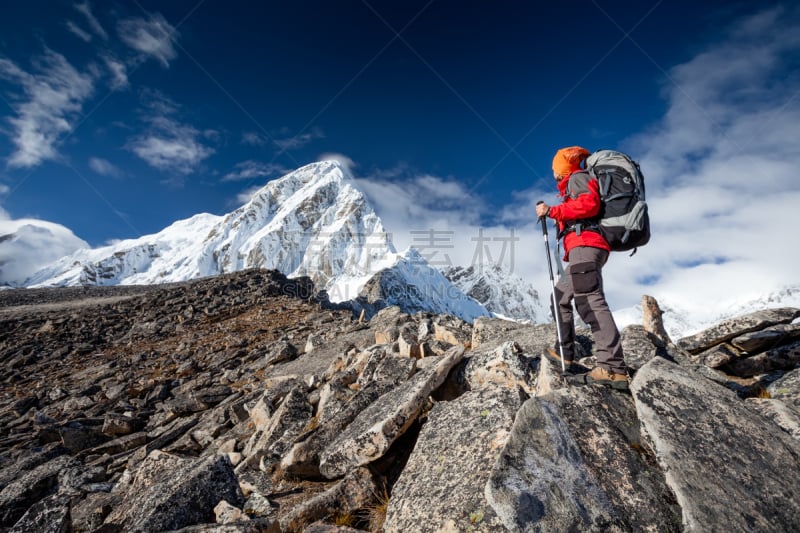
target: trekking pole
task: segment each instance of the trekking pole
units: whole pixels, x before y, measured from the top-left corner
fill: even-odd
[[[541,223],[546,251],[549,274],[552,288],[551,297],[552,308],[556,326],[562,370],[562,375],[566,375],[566,369],[564,355],[560,320],[558,310],[555,291],[555,282],[552,264],[548,233],[546,219],[546,215],[539,218]],[[543,203],[541,200],[536,205]]]

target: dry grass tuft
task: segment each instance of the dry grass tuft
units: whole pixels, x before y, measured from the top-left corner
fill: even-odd
[[[384,485],[379,491],[375,493],[373,503],[365,508],[363,512],[363,520],[368,523],[369,531],[377,533],[382,532],[387,513],[390,497],[388,490]]]

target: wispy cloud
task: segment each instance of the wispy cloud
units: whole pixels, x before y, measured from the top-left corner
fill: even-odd
[[[10,217],[9,213],[2,207],[1,203],[6,195],[10,192],[10,188],[6,185],[0,183],[0,221],[4,220],[8,220]]]
[[[34,167],[47,160],[58,158],[57,144],[61,136],[71,131],[82,109],[83,104],[93,93],[96,75],[92,70],[81,73],[60,54],[46,49],[43,55],[33,60],[33,72],[27,72],[8,59],[0,58],[0,77],[17,84],[21,94],[16,95],[13,105],[15,116],[8,119],[13,129],[11,139],[16,149],[7,162],[10,167]]]
[[[97,19],[92,12],[89,2],[84,2],[74,5],[75,9],[84,15],[89,26],[93,32],[104,40],[108,40],[108,34]]]
[[[192,126],[180,122],[176,116],[179,110],[178,105],[160,93],[148,90],[143,96],[147,101],[147,108],[144,114],[144,120],[149,125],[145,132],[130,139],[126,147],[150,165],[164,172],[184,176],[195,172],[201,163],[215,152],[213,148],[202,143],[205,133]]]
[[[124,177],[124,173],[117,167],[107,160],[100,158],[93,157],[89,159],[89,167],[95,172],[100,175],[111,177],[117,179]]]
[[[266,163],[250,160],[236,164],[234,170],[223,176],[222,181],[237,181],[259,179],[259,178],[277,176],[285,174],[290,170],[282,165],[274,163]]]
[[[270,140],[264,133],[249,131],[251,132],[243,132],[241,140],[242,144],[261,147],[266,146],[270,144]]]
[[[403,163],[391,169],[377,169],[355,178],[358,188],[363,191],[381,218],[395,245],[401,250],[413,245],[434,267],[465,266],[484,267],[500,265],[513,272],[518,272],[520,267],[519,241],[520,229],[485,223],[489,209],[484,200],[472,192],[466,184],[455,179],[416,172]]]
[[[123,62],[116,59],[110,55],[104,55],[103,59],[111,76],[110,83],[111,88],[115,90],[120,90],[125,89],[129,86],[129,82],[127,72],[127,67]]]
[[[305,133],[289,137],[277,138],[273,141],[276,146],[283,151],[294,150],[302,147],[317,139],[320,139],[325,137],[321,129],[315,127],[312,131]]]
[[[159,13],[149,15],[146,19],[139,17],[126,19],[119,22],[117,28],[121,40],[130,47],[146,57],[151,57],[159,61],[164,68],[168,68],[171,60],[177,58],[176,43],[180,33]]]
[[[72,33],[80,39],[87,43],[91,42],[92,36],[87,32],[81,28],[71,21],[66,21],[65,25],[68,31]]]

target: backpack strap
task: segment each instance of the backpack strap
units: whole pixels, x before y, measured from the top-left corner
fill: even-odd
[[[568,234],[574,231],[578,236],[584,231],[593,231],[601,234],[599,225],[597,221],[592,219],[585,219],[581,220],[573,221],[565,225],[558,235],[559,240]]]

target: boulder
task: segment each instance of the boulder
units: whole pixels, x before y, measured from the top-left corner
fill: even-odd
[[[800,369],[795,369],[787,373],[769,385],[767,390],[771,398],[779,399],[795,408],[800,410]]]
[[[256,427],[256,430],[247,443],[243,451],[243,456],[247,457],[251,465],[263,457],[267,457],[269,462],[276,462],[291,446],[295,438],[300,435],[303,429],[312,417],[312,409],[307,401],[304,387],[296,387],[287,394],[280,406],[273,414],[267,423]]]
[[[398,346],[399,354],[404,357],[411,357],[417,359],[423,357],[423,349],[418,338],[418,325],[411,323],[404,325],[401,329],[397,340],[398,342]]]
[[[710,368],[720,368],[742,356],[741,352],[729,343],[721,343],[698,354],[695,358]]]
[[[555,331],[554,327],[546,325],[535,326],[523,324],[519,322],[499,318],[479,317],[474,320],[473,326],[471,344],[472,350],[484,345],[497,345],[512,339],[516,340],[522,344],[518,337],[523,336],[529,337],[531,331],[538,331],[542,346],[546,346],[548,342],[552,345],[552,339],[555,335]],[[522,345],[529,353],[533,351],[530,347]]]
[[[313,497],[307,501],[295,507],[278,519],[282,531],[301,531],[305,526],[326,516],[337,514],[349,514],[365,507],[374,499],[378,487],[369,469],[358,467],[329,489]]]
[[[492,349],[490,345],[486,345],[470,352],[464,359],[463,368],[459,373],[459,377],[467,389],[474,390],[499,386],[515,390],[519,388],[529,394],[533,393],[536,367],[538,366],[538,360],[525,356],[520,346],[515,341],[508,341]]]
[[[748,353],[757,353],[774,347],[780,344],[789,342],[800,338],[800,324],[781,324],[758,331],[748,333],[739,336],[731,340],[731,343],[739,349]]]
[[[374,316],[369,320],[369,327],[374,333],[376,344],[391,344],[397,340],[400,332],[400,327],[404,324],[412,320],[411,316],[405,313],[397,306],[390,306],[382,309]]]
[[[285,339],[281,339],[268,346],[263,356],[256,360],[250,367],[254,369],[262,369],[266,367],[292,361],[299,356],[299,352],[296,346]]]
[[[243,498],[231,465],[226,455],[219,455],[197,460],[185,459],[155,450],[140,465],[122,498],[126,505],[115,508],[105,520],[105,524],[120,526],[126,531],[141,532],[172,530],[196,524],[214,522],[214,509],[222,499],[235,506],[243,504]]]
[[[631,388],[643,433],[656,453],[656,457],[682,510],[685,531],[706,531],[711,528],[729,531],[793,531],[800,522],[800,480],[796,474],[800,467],[800,443],[771,422],[758,415],[731,391],[661,358],[656,358],[640,369],[632,381]],[[736,511],[731,513],[731,502],[735,502]]]
[[[497,460],[486,488],[487,498],[509,531],[680,531],[680,512],[662,474],[654,465],[653,454],[641,440],[634,407],[628,395],[598,387],[569,387],[527,400],[517,414],[509,441]]]
[[[796,368],[800,363],[800,342],[796,342],[791,344],[778,347],[757,355],[736,359],[721,368],[725,373],[740,377],[750,377],[778,370],[788,370]]]
[[[217,524],[233,524],[238,522],[249,521],[250,519],[247,515],[243,513],[241,509],[230,504],[225,500],[221,500],[214,508],[215,519]]]
[[[71,531],[70,498],[64,495],[53,495],[43,499],[31,506],[9,531],[9,533],[17,533],[48,532],[59,533]]]
[[[413,423],[428,397],[446,378],[451,369],[461,361],[464,353],[464,347],[453,347],[438,363],[435,367],[418,372],[408,381],[387,393],[360,413],[340,436],[327,447],[320,456],[320,472],[329,479],[340,477],[359,466],[365,465],[381,457],[398,437]]]
[[[56,486],[59,474],[63,470],[78,463],[72,457],[62,455],[36,467],[29,471],[22,474],[14,481],[5,486],[0,493],[0,527],[13,525],[35,503],[44,497]]]
[[[131,434],[142,429],[145,425],[141,421],[135,418],[116,413],[108,413],[105,416],[102,428],[102,433],[117,437]]]
[[[392,390],[395,386],[395,382],[377,381],[372,381],[363,388],[355,392],[349,399],[338,404],[335,410],[329,405],[325,412],[331,414],[325,416],[324,420],[318,416],[317,420],[319,425],[298,438],[298,442],[285,454],[280,463],[280,468],[285,476],[299,478],[321,478],[320,467],[320,457],[323,451],[344,432],[348,425],[362,412],[382,396]]]
[[[455,317],[445,315],[437,317],[433,324],[434,330],[434,340],[455,346],[463,346],[468,348],[471,346],[472,328],[469,324]]]
[[[747,333],[756,331],[780,324],[788,324],[800,316],[800,309],[794,308],[779,308],[759,311],[746,315],[726,320],[712,327],[691,336],[680,339],[677,344],[680,348],[693,354],[699,353],[716,345],[733,339]]]
[[[766,418],[772,421],[782,429],[800,441],[800,412],[780,400],[768,398],[748,398],[745,403],[754,410]]]
[[[647,332],[652,334],[664,344],[672,343],[663,323],[663,313],[657,301],[654,297],[647,295],[643,295],[641,304],[642,308],[642,319],[643,329]]]
[[[502,524],[486,501],[484,489],[493,465],[507,441],[514,416],[521,403],[520,395],[516,389],[500,386],[485,387],[480,390],[470,391],[452,401],[436,403],[428,415],[406,467],[393,487],[383,531],[390,532],[415,531],[419,532],[484,530],[501,528]]]

